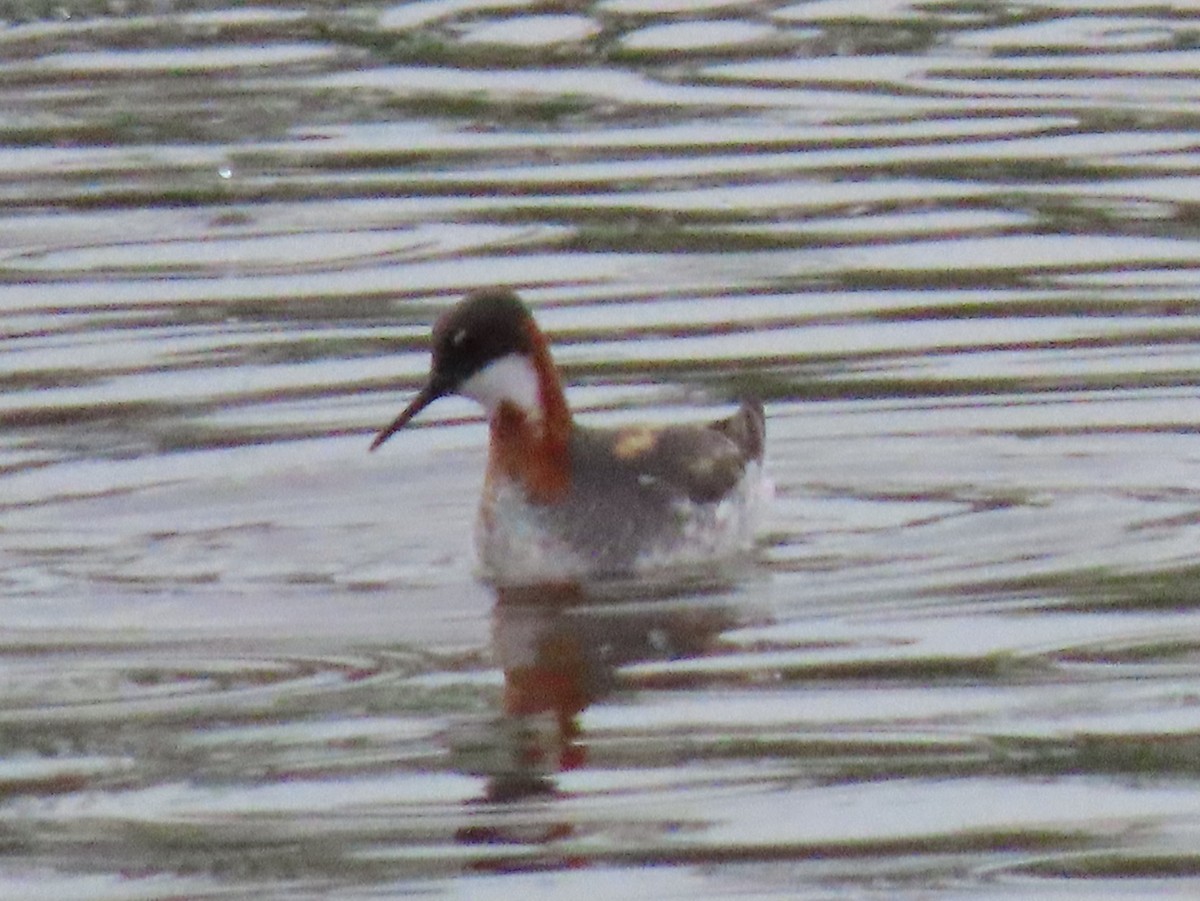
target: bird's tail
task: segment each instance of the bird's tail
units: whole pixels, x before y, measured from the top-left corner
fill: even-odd
[[[742,400],[739,410],[730,417],[714,424],[714,428],[718,429],[737,445],[748,458],[761,461],[764,453],[765,441],[765,412],[760,399],[747,397]]]

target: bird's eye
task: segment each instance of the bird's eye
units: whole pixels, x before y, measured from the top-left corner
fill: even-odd
[[[450,346],[456,349],[460,349],[468,344],[469,334],[466,329],[459,329],[452,334],[450,338]]]

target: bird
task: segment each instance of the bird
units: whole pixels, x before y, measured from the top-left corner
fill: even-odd
[[[399,415],[376,434],[369,450],[375,451],[434,401],[451,394],[471,398],[483,407],[489,424],[488,459],[475,536],[483,580],[499,587],[634,578],[746,559],[752,554],[760,511],[771,492],[764,473],[765,417],[761,401],[746,397],[732,416],[703,424],[630,425],[610,429],[576,424],[546,338],[525,303],[509,288],[485,288],[470,293],[438,318],[431,331],[432,357],[429,378]]]

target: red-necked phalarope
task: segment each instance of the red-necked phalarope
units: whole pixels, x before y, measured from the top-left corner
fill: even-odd
[[[747,554],[752,549],[758,509],[770,490],[762,473],[765,427],[762,403],[746,399],[731,417],[702,425],[627,426],[609,430],[575,424],[545,339],[525,305],[511,290],[490,289],[474,292],[440,317],[433,330],[432,367],[428,382],[395,420],[377,434],[370,448],[375,450],[434,400],[452,393],[468,397],[484,406],[490,425],[489,458],[476,538],[486,579],[501,586],[626,576],[723,561]]]

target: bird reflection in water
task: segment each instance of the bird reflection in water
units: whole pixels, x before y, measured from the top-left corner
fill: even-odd
[[[591,705],[637,685],[621,677],[620,667],[637,662],[679,659],[711,654],[723,632],[745,621],[748,611],[731,606],[730,584],[690,581],[685,585],[663,583],[614,586],[600,593],[585,593],[577,586],[541,585],[497,589],[493,617],[493,651],[504,677],[501,712],[484,734],[456,741],[455,752],[460,769],[486,776],[485,794],[473,804],[477,822],[458,831],[458,841],[468,844],[544,844],[568,837],[574,831],[570,823],[490,817],[500,805],[557,797],[556,775],[588,765],[589,750],[579,717]]]

